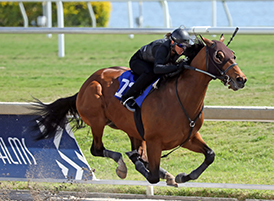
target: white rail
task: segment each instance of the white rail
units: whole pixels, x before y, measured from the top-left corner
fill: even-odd
[[[174,29],[168,28],[109,28],[71,28],[65,27],[64,28],[62,18],[57,21],[63,25],[58,28],[50,28],[42,27],[44,28],[32,27],[28,28],[22,27],[0,27],[0,34],[5,34],[9,33],[16,34],[58,34],[58,57],[65,57],[65,47],[64,34],[126,34],[130,35],[135,34],[164,34],[173,30]],[[185,29],[191,34],[199,34],[218,35],[223,33],[226,34],[232,34],[236,28],[230,27],[221,27],[199,26],[195,26]],[[265,35],[274,34],[274,27],[240,27],[238,33],[239,34],[248,34]],[[62,9],[60,2],[56,4]]]
[[[132,34],[164,34],[173,30],[174,29],[168,28],[89,28],[85,27],[81,28],[73,28],[69,27],[59,28],[47,28],[31,27],[27,28],[21,27],[0,27],[0,34],[5,34],[9,33],[18,34],[47,34],[51,33],[56,34],[127,34],[125,35]],[[190,34],[203,34],[210,35],[227,34],[231,34],[235,31],[235,27],[221,27],[199,26],[194,26],[186,29]],[[237,34],[248,35],[267,35],[274,34],[274,27],[239,27],[239,30]]]
[[[269,106],[262,107],[258,107],[250,106],[252,107],[236,106],[205,106],[204,113],[205,120],[224,121],[247,121],[270,122],[274,122],[274,107],[267,107]],[[31,113],[31,110],[29,109],[31,105],[30,103],[6,102],[0,102],[0,114],[15,115],[26,115]]]
[[[95,1],[106,1],[104,0],[60,0],[56,1],[48,0],[21,0],[19,3],[20,8],[24,21],[24,27],[28,27],[28,19],[22,2],[46,2],[45,7],[45,14],[47,19],[46,23],[47,28],[51,28],[52,24],[51,20],[52,20],[51,12],[52,12],[51,6],[51,2],[56,2],[57,8],[57,16],[58,28],[64,28],[63,2],[81,2],[85,1],[87,3],[92,22],[93,28],[96,26],[96,22],[95,18],[94,13],[91,6],[90,7],[90,2]],[[214,29],[217,24],[217,9],[216,2],[222,2],[225,11],[229,22],[229,26],[232,26],[232,19],[226,2],[231,1],[257,1],[255,0],[193,0],[196,1],[212,1],[212,25]],[[186,2],[191,0],[144,0],[147,1],[156,1],[160,2],[163,10],[164,22],[164,26],[167,28],[171,28],[169,11],[168,2],[179,1],[184,1]],[[58,54],[59,57],[65,57],[64,42],[64,32],[60,33],[61,32],[53,28],[51,32],[47,30],[43,29],[50,37],[52,33],[59,33],[58,40],[58,45],[59,49]],[[128,8],[129,28],[133,28],[132,1],[145,2],[140,0],[110,0],[110,2],[127,2]],[[254,30],[254,28],[245,28],[245,31],[241,32],[244,34],[273,34],[273,29],[261,28]],[[70,30],[70,31],[66,30],[66,33],[72,33],[79,32],[83,31],[87,33],[84,29],[79,29],[73,30],[75,31]],[[211,27],[206,29],[206,33],[211,34],[215,34],[216,32],[220,33],[219,31],[212,29],[215,31],[210,31]],[[14,29],[12,33],[22,33],[22,31]],[[104,33],[108,33],[112,34],[111,31],[104,30]],[[18,0],[8,0],[10,2],[18,2]],[[90,30],[88,33],[94,33],[98,32],[98,30],[94,32]],[[8,1],[6,0],[0,0],[0,2]],[[201,29],[200,33],[205,34]],[[31,33],[38,33],[36,30]],[[0,31],[0,33],[5,33],[5,29],[4,32]],[[272,0],[265,0],[268,1],[274,1]],[[226,29],[225,27],[221,29]],[[262,33],[259,31],[262,30]],[[202,28],[203,30],[206,28]],[[139,17],[142,18],[142,16]]]

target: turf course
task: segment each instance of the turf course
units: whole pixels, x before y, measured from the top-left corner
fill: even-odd
[[[163,37],[159,35],[135,35],[135,39],[130,39],[125,35],[65,35],[66,57],[58,58],[57,34],[50,39],[43,35],[27,35],[5,34],[0,36],[0,83],[1,93],[0,102],[23,102],[32,100],[32,96],[40,99],[45,102],[51,102],[60,97],[65,97],[77,93],[83,82],[97,69],[116,65],[127,66],[130,56],[143,45],[151,41]],[[207,143],[216,153],[215,161],[200,177],[196,182],[227,183],[274,185],[274,128],[273,123],[243,122],[205,122],[200,132]],[[249,106],[274,106],[274,59],[273,54],[274,36],[255,36],[237,35],[229,47],[236,52],[236,61],[248,79],[245,88],[236,92],[229,90],[218,81],[212,81],[209,86],[204,105]],[[274,199],[274,191],[207,189],[180,189],[156,187],[155,194],[174,195],[185,195],[231,197],[235,197],[239,199],[252,198]],[[74,133],[80,146],[92,168],[96,169],[96,176],[101,179],[118,179],[115,173],[116,165],[112,160],[92,157],[89,151],[92,139],[89,129],[85,128]],[[202,163],[203,156],[184,149],[180,149],[167,158],[162,160],[161,166],[175,175],[182,172],[188,173]],[[129,141],[123,132],[106,128],[103,140],[104,140],[106,148],[122,152],[129,170],[127,180],[144,180],[144,178],[139,174],[124,153],[130,149]],[[128,193],[144,193],[146,188],[138,187],[122,187],[108,186],[109,191]],[[101,191],[100,186],[84,186],[91,191],[96,190]],[[25,188],[27,184],[16,184],[20,188]],[[226,35],[226,43],[231,36]],[[204,36],[213,39],[217,39],[210,36]]]

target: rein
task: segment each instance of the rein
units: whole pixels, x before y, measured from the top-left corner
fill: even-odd
[[[190,130],[187,138],[183,143],[166,154],[160,157],[163,158],[164,158],[171,154],[173,152],[181,147],[190,139],[193,129],[195,126],[196,121],[200,118],[202,113],[204,109],[204,103],[202,108],[201,110],[197,116],[194,120],[193,119],[192,121],[184,107],[183,106],[179,96],[178,93],[177,87],[178,83],[179,76],[178,76],[175,83],[175,90],[176,96],[181,108],[188,119],[189,121]]]

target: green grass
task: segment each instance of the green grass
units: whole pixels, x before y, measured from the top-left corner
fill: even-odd
[[[65,35],[65,43],[66,55],[63,59],[58,57],[58,43],[57,34],[50,39],[43,35],[7,35],[3,34],[0,38],[0,82],[1,92],[6,95],[0,97],[0,101],[25,101],[30,99],[31,95],[39,98],[44,101],[52,101],[56,98],[71,95],[77,92],[84,81],[96,70],[104,67],[115,66],[115,65],[128,66],[128,62],[131,56],[138,48],[152,40],[163,37],[160,35],[136,35],[133,40],[124,35]],[[205,101],[206,105],[272,106],[274,101],[274,70],[273,66],[274,60],[273,54],[274,36],[249,36],[237,35],[229,47],[235,51],[237,58],[236,62],[245,74],[248,80],[245,88],[236,92],[229,90],[222,85],[220,81],[212,81],[209,86]],[[227,36],[227,42],[230,36]]]
[[[133,40],[124,35],[65,35],[66,56],[58,59],[58,40],[56,34],[50,39],[43,35],[27,35],[3,34],[0,38],[0,87],[1,91],[0,102],[23,102],[31,100],[33,96],[47,102],[53,101],[60,97],[64,97],[72,95],[78,91],[84,81],[95,71],[100,68],[118,65],[127,66],[130,57],[141,46],[155,39],[163,37],[159,35],[136,35]],[[196,182],[253,184],[261,184],[274,185],[274,150],[273,146],[274,138],[274,123],[244,122],[209,122],[204,123],[200,131],[202,136],[207,143],[216,153],[215,161],[200,177]],[[274,106],[274,59],[273,54],[274,36],[251,36],[237,35],[229,47],[236,52],[238,65],[246,75],[248,80],[245,88],[236,92],[229,90],[218,81],[211,81],[205,100],[205,105],[254,106]],[[251,198],[274,199],[274,191],[224,189],[211,189],[155,187],[155,194],[165,195],[235,197],[241,199]],[[95,169],[96,176],[101,179],[120,179],[115,175],[116,164],[111,159],[92,157],[89,151],[92,140],[90,129],[86,128],[74,132],[78,142],[91,167]],[[182,172],[189,173],[203,162],[203,156],[184,149],[180,149],[161,161],[161,166],[175,175]],[[124,153],[130,150],[130,145],[126,134],[120,131],[114,130],[107,127],[103,138],[106,148],[117,151],[122,153],[128,168],[128,180],[144,180],[144,178],[139,174]],[[145,193],[145,187],[113,186],[109,185],[106,192],[137,193]],[[97,185],[85,185],[81,187],[77,185],[72,185],[65,188],[71,190],[84,189],[90,191],[104,191],[105,186]],[[15,182],[9,188],[28,189],[27,183]],[[46,189],[53,185],[41,184]],[[1,187],[7,185],[6,181],[2,182]],[[226,42],[231,37],[226,36]]]
[[[274,157],[273,136],[274,130],[273,123],[239,122],[205,122],[201,130],[203,138],[207,143],[216,153],[216,157],[214,162],[202,175],[197,181],[199,182],[222,183],[259,184],[273,184],[274,178],[273,170],[274,164]],[[92,136],[88,134],[88,129],[85,131],[76,131],[75,135],[80,146],[89,163],[95,168],[97,177],[103,179],[118,179],[115,173],[116,164],[113,160],[97,157],[91,157],[89,150],[92,142]],[[167,158],[161,159],[161,166],[174,175],[183,172],[189,173],[201,164],[204,158],[203,154],[199,154],[183,149],[179,149],[173,153]],[[106,148],[124,153],[130,149],[130,145],[126,135],[119,131],[111,129],[107,127],[104,134],[103,138]],[[135,171],[134,166],[125,154],[123,154],[126,163],[130,169],[128,175],[128,180],[143,180],[143,177]]]

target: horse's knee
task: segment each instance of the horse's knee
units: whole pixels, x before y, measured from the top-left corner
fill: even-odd
[[[215,159],[215,155],[214,151],[210,149],[211,150],[208,150],[206,155],[205,160],[206,165],[211,165],[209,164],[213,163],[214,159]]]
[[[150,169],[149,174],[149,176],[148,174],[147,180],[152,184],[158,183],[160,180],[160,167],[158,166],[159,167],[151,168],[150,166],[149,171]]]
[[[102,152],[106,149],[103,147],[100,149],[96,149],[94,145],[94,142],[93,142],[91,147],[90,150],[90,151],[93,156],[97,156],[104,157],[104,153]]]
[[[138,160],[135,163],[135,169],[143,175],[148,181],[149,182],[152,184],[158,183],[160,181],[159,172],[159,170],[157,174],[152,174],[152,172],[149,172],[145,167],[144,163],[142,161]]]
[[[148,181],[152,184],[158,183],[160,180],[159,176],[155,175],[149,174],[147,178]]]

